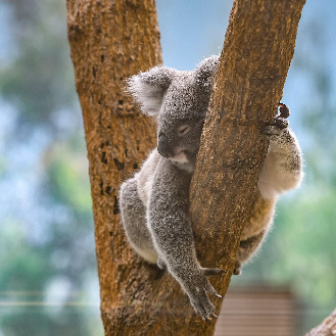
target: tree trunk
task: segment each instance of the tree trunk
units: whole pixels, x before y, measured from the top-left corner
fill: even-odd
[[[96,248],[101,296],[101,312],[106,335],[213,335],[215,321],[205,322],[193,314],[188,298],[184,295],[176,282],[167,274],[147,265],[131,251],[119,222],[117,200],[120,181],[128,177],[133,170],[138,168],[150,148],[155,147],[155,127],[147,118],[140,116],[131,99],[124,91],[124,80],[140,70],[144,71],[162,61],[154,0],[88,0],[84,1],[68,0],[68,33],[75,70],[76,85],[83,113],[89,162],[95,226]],[[243,224],[251,211],[251,201],[257,199],[257,177],[267,149],[267,142],[259,133],[260,126],[274,117],[293,53],[297,27],[304,0],[245,1],[235,0],[231,15],[214,92],[204,130],[201,147],[191,190],[191,213],[195,226],[195,236],[201,263],[205,266],[220,265],[229,272],[220,279],[211,279],[220,293],[224,293],[228,285]],[[217,298],[216,304],[218,309],[221,303]]]
[[[306,336],[332,336],[336,335],[336,308],[321,324],[313,329],[308,333],[307,332]]]
[[[101,312],[106,335],[127,335],[127,324],[138,326],[142,324],[141,318],[142,302],[150,302],[153,298],[142,299],[150,294],[150,287],[143,293],[139,289],[147,283],[152,275],[130,248],[120,225],[118,203],[118,190],[122,179],[128,178],[133,171],[139,167],[151,148],[156,146],[156,129],[151,119],[141,116],[130,95],[125,93],[125,80],[140,71],[144,71],[162,62],[160,41],[155,4],[154,0],[120,0],[116,1],[104,0],[67,0],[68,20],[68,34],[75,71],[76,86],[83,114],[89,163],[89,169],[95,228],[96,249],[101,300]]]
[[[258,177],[268,149],[268,140],[259,132],[266,122],[272,122],[281,98],[290,63],[293,56],[298,23],[305,0],[245,1],[234,1],[219,68],[216,76],[215,85],[203,131],[202,139],[190,192],[192,221],[194,226],[198,255],[202,265],[206,267],[220,267],[228,271],[224,276],[214,278],[212,282],[216,288],[220,288],[220,295],[225,296],[234,267],[241,234],[245,224],[256,210],[261,211],[268,206],[259,193],[257,187]]]

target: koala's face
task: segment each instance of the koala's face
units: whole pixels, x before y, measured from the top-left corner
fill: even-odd
[[[196,120],[186,120],[182,119],[174,120],[172,123],[164,124],[164,127],[158,129],[158,143],[157,150],[162,156],[169,159],[174,162],[183,164],[194,161],[199,148],[201,134],[204,121],[204,118],[200,118]]]
[[[217,68],[218,60],[218,56],[213,56],[201,62],[194,71],[179,71],[161,66],[153,68],[147,72],[132,77],[129,81],[129,88],[137,101],[141,104],[143,112],[152,116],[156,117],[158,127],[157,131],[158,141],[157,149],[160,154],[174,163],[183,166],[189,166],[194,164],[199,147],[201,134],[205,116],[209,102],[213,84],[214,74]]]
[[[205,116],[210,96],[210,92],[202,92],[195,86],[194,79],[191,72],[177,75],[166,92],[157,119],[158,128],[157,133],[158,144],[157,149],[162,156],[178,164],[194,163],[199,147],[201,134]]]

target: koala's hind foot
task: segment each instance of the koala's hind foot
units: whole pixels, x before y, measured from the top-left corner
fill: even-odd
[[[279,104],[280,110],[280,114],[275,117],[272,123],[267,125],[262,129],[261,133],[271,136],[280,136],[282,133],[284,129],[288,128],[289,123],[288,122],[287,118],[289,117],[290,113],[289,109],[285,104],[281,103]]]
[[[266,199],[274,199],[285,191],[295,188],[299,185],[303,178],[302,165],[302,156],[300,147],[294,134],[288,127],[288,121],[280,115],[288,115],[284,112],[275,118],[273,123],[265,126],[261,132],[269,137],[270,141],[269,150],[260,175],[259,178],[258,186],[262,196]]]
[[[289,123],[288,122],[286,119],[279,116],[278,116],[274,118],[274,122],[271,124],[266,125],[261,131],[261,133],[266,135],[269,136],[270,136],[271,140],[274,139],[275,139],[275,137],[281,136],[285,129],[288,128]]]

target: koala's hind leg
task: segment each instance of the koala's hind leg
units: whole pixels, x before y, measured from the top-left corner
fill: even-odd
[[[285,191],[297,187],[300,183],[303,177],[302,168],[302,157],[300,148],[293,132],[289,129],[287,120],[277,116],[274,123],[265,127],[262,132],[270,138],[270,144],[268,154],[265,160],[259,180],[258,186],[263,197],[267,199],[271,199]]]
[[[147,261],[151,263],[157,263],[157,255],[153,246],[151,235],[146,225],[146,210],[138,194],[137,186],[137,182],[135,178],[132,178],[123,183],[120,190],[120,207],[123,226],[126,232],[126,234],[131,244],[135,251]]]
[[[256,235],[240,241],[240,245],[238,250],[236,263],[235,268],[233,274],[238,275],[241,273],[241,264],[246,261],[250,258],[252,254],[254,254],[260,245],[262,241],[266,231],[262,231]]]

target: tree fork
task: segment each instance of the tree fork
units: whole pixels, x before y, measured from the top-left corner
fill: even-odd
[[[140,116],[130,97],[124,92],[124,80],[139,71],[144,71],[162,61],[154,0],[137,1],[133,0],[67,0],[68,32],[75,72],[77,90],[83,113],[89,163],[101,301],[101,311],[106,335],[213,335],[215,321],[203,321],[194,314],[187,298],[176,283],[167,273],[163,273],[145,263],[130,249],[120,224],[117,204],[119,183],[140,165],[150,149],[155,147],[155,128],[149,119]],[[231,276],[240,234],[245,220],[251,211],[251,200],[258,199],[256,183],[267,148],[267,142],[259,133],[260,126],[274,117],[293,53],[297,28],[304,0],[244,1],[236,0],[233,5],[214,91],[205,125],[195,173],[191,189],[191,210],[200,261],[204,266],[218,264],[228,272],[224,277],[210,279],[221,294],[225,293]],[[219,299],[213,299],[218,309],[221,303]]]

